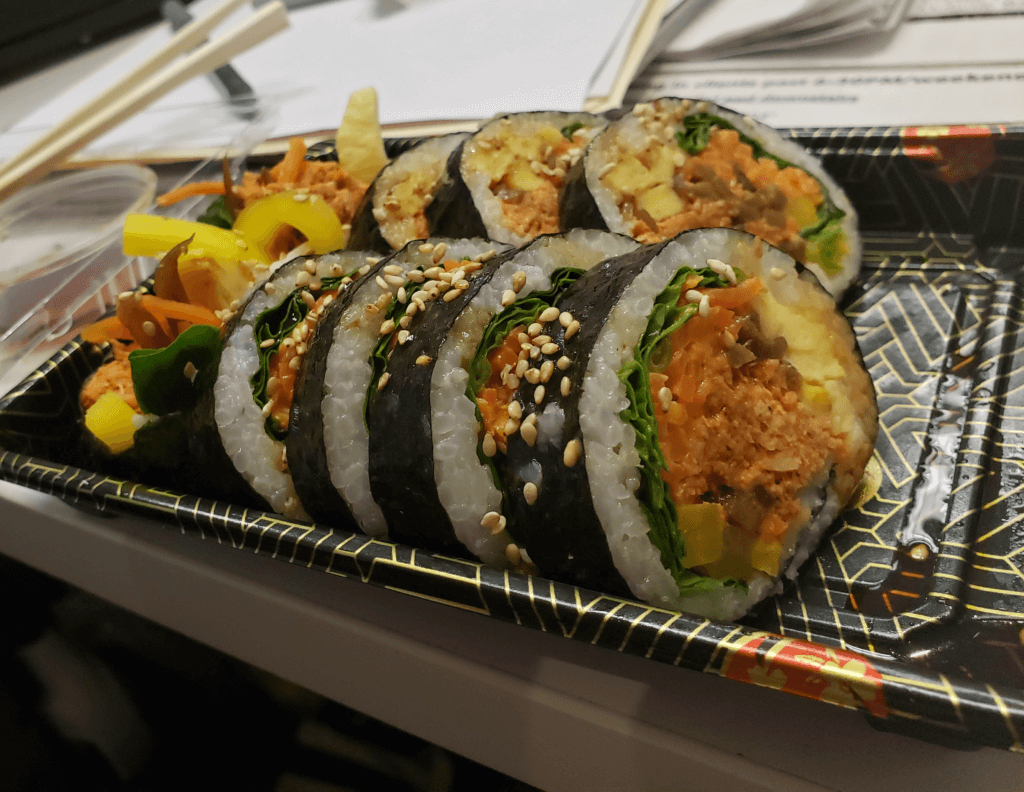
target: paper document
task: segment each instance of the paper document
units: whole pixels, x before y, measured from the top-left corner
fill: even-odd
[[[657,59],[643,72],[627,92],[627,105],[668,95],[707,99],[777,127],[849,127],[1024,123],[1024,15],[968,18],[905,21],[891,34],[849,40],[822,47],[765,55],[697,62]]]
[[[512,3],[471,0],[437,0],[413,4],[410,8],[368,0],[339,0],[293,10],[290,29],[231,61],[265,104],[277,110],[276,120],[262,134],[278,137],[333,130],[340,122],[349,93],[369,85],[377,87],[382,124],[485,118],[500,112],[582,109],[597,77],[604,92],[615,87],[614,64],[625,61],[628,53],[614,47],[623,36],[630,38],[645,0],[518,0]],[[224,147],[245,130],[207,80],[196,78],[90,145],[84,158],[133,156]],[[167,25],[158,25],[138,48],[26,117],[0,139],[0,159],[6,159],[109,84],[171,36]],[[200,16],[213,3],[201,0],[188,6],[193,16]],[[238,21],[228,20],[214,35],[230,30]]]

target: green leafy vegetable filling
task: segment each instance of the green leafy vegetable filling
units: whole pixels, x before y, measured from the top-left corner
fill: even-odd
[[[678,304],[689,276],[698,275],[701,279],[698,285],[688,288],[711,287],[725,287],[730,284],[710,268],[694,269],[686,267],[680,269],[656,299],[644,333],[634,350],[634,357],[623,366],[617,375],[625,387],[630,407],[619,415],[635,429],[636,437],[635,445],[641,460],[639,489],[637,495],[649,526],[648,536],[661,555],[661,562],[675,580],[681,595],[717,590],[727,586],[745,586],[741,582],[731,579],[717,579],[699,575],[684,567],[685,545],[683,534],[679,529],[677,511],[667,484],[660,474],[668,466],[658,441],[658,428],[649,381],[649,374],[662,342],[698,312],[697,304]],[[742,280],[742,273],[737,270],[735,275]]]
[[[575,132],[585,125],[581,122],[576,122],[563,127],[560,131],[561,133],[567,140],[572,141]]]
[[[737,131],[735,127],[725,119],[709,113],[698,113],[684,117],[683,122],[684,130],[676,132],[676,140],[681,149],[692,155],[697,155],[709,144],[713,127]],[[824,233],[827,227],[838,222],[846,213],[835,205],[824,185],[819,179],[808,173],[819,184],[823,197],[823,203],[818,207],[817,224],[801,230],[800,234],[804,239],[814,240]],[[740,141],[751,147],[754,159],[767,158],[775,162],[780,169],[788,167],[800,167],[769,152],[757,141],[739,132]],[[836,265],[835,272],[840,268]]]
[[[297,288],[279,304],[264,311],[258,316],[253,325],[254,338],[257,346],[259,365],[257,370],[250,379],[254,402],[262,408],[268,403],[267,384],[270,377],[270,364],[272,358],[282,343],[308,315],[309,308],[301,295],[305,288]],[[321,289],[312,292],[317,299],[323,292],[341,288],[343,279],[355,277],[357,270],[346,276],[328,277],[321,279]],[[278,426],[272,417],[268,417],[265,425],[268,433],[279,440],[283,440],[287,433],[286,429]],[[274,342],[264,347],[262,343],[269,340]]]
[[[212,365],[217,359],[221,349],[220,331],[216,328],[206,325],[193,325],[180,334],[171,344],[164,348],[134,350],[128,356],[137,402],[144,413],[163,416],[176,412],[186,412],[194,406],[212,374]]]
[[[198,221],[204,223],[226,229],[231,229],[233,225],[233,220],[230,212],[227,207],[225,196],[219,196],[211,202],[211,203],[198,219]]]

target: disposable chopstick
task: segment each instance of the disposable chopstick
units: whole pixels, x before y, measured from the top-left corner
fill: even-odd
[[[225,0],[206,15],[181,28],[166,44],[109,88],[70,115],[43,135],[36,139],[9,161],[0,165],[0,176],[6,173],[98,112],[104,107],[149,78],[180,55],[195,48],[204,42],[209,32],[247,0]]]
[[[278,0],[263,7],[245,22],[223,36],[195,50],[176,63],[98,109],[91,117],[84,119],[48,144],[0,175],[0,201],[4,200],[17,190],[41,178],[66,160],[70,155],[130,117],[161,96],[181,84],[224,64],[241,53],[288,27],[287,11],[283,3]]]

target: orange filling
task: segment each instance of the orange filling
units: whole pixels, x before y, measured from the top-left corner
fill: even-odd
[[[769,158],[754,159],[752,147],[741,141],[737,130],[718,129],[712,132],[708,145],[698,154],[688,158],[682,166],[675,169],[674,187],[685,208],[681,211],[656,221],[645,213],[638,211],[639,219],[633,224],[632,235],[641,242],[649,244],[671,237],[685,230],[702,227],[731,227],[745,230],[801,260],[804,260],[805,244],[799,233],[813,218],[823,199],[819,183],[799,168],[791,166],[780,169],[777,163]],[[805,218],[793,210],[793,202],[803,198]]]
[[[800,403],[798,375],[779,359],[764,356],[736,365],[728,352],[743,335],[744,316],[750,312],[749,302],[763,286],[753,277],[736,287],[708,291],[711,308],[706,316],[695,315],[668,339],[667,366],[649,376],[658,427],[659,442],[668,467],[662,471],[680,515],[680,528],[686,537],[687,555],[684,564],[711,576],[751,580],[757,571],[778,574],[781,550],[793,521],[807,509],[795,498],[821,468],[830,454],[840,453],[840,439],[833,433],[828,418],[809,411]]]
[[[483,432],[493,437],[498,450],[503,453],[507,453],[507,439],[505,427],[510,417],[508,407],[514,396],[514,390],[503,381],[502,372],[507,365],[510,370],[514,370],[518,362],[521,349],[518,339],[519,334],[525,332],[526,327],[518,326],[511,330],[502,343],[490,352],[487,358],[491,368],[491,376],[477,395],[477,403],[483,422]]]
[[[559,231],[559,193],[564,179],[565,165],[559,166],[559,160],[564,157],[571,148],[579,148],[582,144],[559,135],[559,140],[551,145],[549,152],[546,148],[543,160],[536,162],[544,168],[532,172],[538,177],[539,183],[534,189],[523,190],[516,188],[513,174],[506,174],[499,180],[491,183],[491,191],[502,197],[502,211],[506,227],[520,237],[530,238]]]
[[[277,351],[272,354],[269,363],[269,378],[276,378],[277,384],[273,388],[268,384],[267,398],[273,405],[270,416],[281,431],[287,430],[290,422],[290,411],[293,401],[296,376],[299,364],[318,322],[325,300],[329,297],[331,301],[337,297],[338,289],[324,290],[304,319],[278,347]],[[295,339],[294,333],[299,333],[305,340],[300,342]],[[293,364],[293,360],[300,361]]]
[[[82,407],[87,410],[106,392],[112,391],[120,395],[135,412],[141,412],[135,395],[128,356],[131,351],[140,347],[137,343],[124,343],[112,339],[111,344],[114,359],[100,367],[83,387],[80,393],[80,402]]]

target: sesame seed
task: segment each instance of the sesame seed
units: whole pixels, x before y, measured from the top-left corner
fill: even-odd
[[[532,343],[535,345],[542,346],[546,344],[551,342],[551,336],[544,334],[542,334],[537,336],[532,339]]]
[[[379,307],[375,303],[370,303],[365,306],[365,312],[368,314],[375,314],[380,311]]]
[[[563,328],[567,328],[572,321],[572,315],[568,312],[561,312],[558,318],[560,323]]]
[[[421,355],[416,358],[416,364],[422,366],[429,365],[432,359],[429,355]]]
[[[541,353],[541,348],[537,346],[532,346],[528,353],[530,359],[535,360],[539,358]]]
[[[269,296],[274,294],[278,290],[275,284],[271,282],[267,282],[263,288],[264,292]]]
[[[725,272],[725,277],[728,282],[733,285],[737,285],[737,278],[734,269],[730,265],[726,265]]]
[[[260,343],[260,348],[266,349],[272,346],[277,342],[272,338],[268,338]]]
[[[690,303],[699,303],[704,295],[700,292],[696,290],[691,289],[686,292],[685,295],[686,300]]]
[[[229,309],[236,312],[240,305],[239,301],[236,299],[231,301],[229,305]]]
[[[457,278],[459,279],[454,279],[452,284],[454,288],[461,290],[465,290],[469,288],[469,282],[464,278]]]
[[[534,392],[534,402],[539,405],[543,401],[545,394],[545,389],[544,385],[538,385]]]
[[[386,319],[382,324],[379,331],[380,335],[386,335],[394,331],[396,328],[395,322],[391,319]]]
[[[184,376],[194,382],[195,378],[198,373],[198,370],[192,361],[187,361],[183,369]]]
[[[312,259],[308,259],[304,264],[304,270],[311,275],[315,275],[317,270],[317,265],[316,261]]]
[[[528,360],[518,360],[516,366],[515,370],[515,374],[519,377],[523,377],[529,366]]]
[[[390,378],[390,372],[386,372],[379,378],[377,386],[377,390],[380,391],[385,387]]]
[[[402,276],[396,275],[386,275],[383,279],[387,286],[402,286],[405,282],[406,279]]]
[[[452,301],[462,294],[462,290],[456,289],[451,289],[453,290],[446,291],[442,299],[446,302],[450,302]]]
[[[390,292],[386,292],[378,297],[375,303],[379,309],[383,310],[387,308],[390,304],[392,299]]]
[[[540,381],[540,370],[536,368],[529,368],[525,373],[524,377],[529,383],[533,385],[537,385]]]
[[[407,343],[410,337],[409,330],[403,329],[398,332],[398,337],[397,335],[399,345],[403,345]]]
[[[510,290],[505,290],[502,295],[501,304],[504,308],[510,305],[516,300],[516,295],[514,291]]]
[[[545,323],[553,321],[560,316],[560,311],[555,307],[549,307],[540,313],[538,319],[540,323]]]
[[[272,376],[267,380],[266,391],[269,396],[273,396],[279,388],[280,382],[279,378]]]
[[[322,306],[325,310],[334,300],[334,295],[329,294],[323,297]]]
[[[386,275],[403,275],[405,274],[403,269],[400,265],[394,264],[390,264],[383,267],[382,272]]]
[[[301,357],[297,356],[292,358],[289,362],[289,368],[292,370],[298,370],[300,363],[300,358]]]
[[[786,275],[785,271],[776,267],[772,267],[769,273],[772,278],[776,280],[782,280]]]
[[[418,251],[425,254],[430,253],[434,250],[433,244],[429,243],[423,243],[418,246]]]
[[[569,357],[563,355],[557,360],[556,365],[559,370],[564,371],[568,369],[571,365],[571,361]]]
[[[306,346],[303,342],[296,345],[296,354],[300,356],[305,354],[306,350]]]
[[[489,434],[485,434],[482,443],[482,450],[485,456],[489,458],[494,456],[497,451],[497,446],[493,436]]]
[[[560,392],[563,397],[568,397],[571,391],[572,387],[572,383],[569,377],[563,376],[560,383]]]
[[[427,279],[436,280],[441,277],[441,276],[444,271],[439,267],[431,267],[423,271],[423,274]]]
[[[582,446],[579,439],[572,439],[565,447],[563,454],[563,463],[568,467],[573,467],[580,459],[582,452]]]
[[[726,264],[720,260],[711,258],[706,260],[706,265],[718,274],[724,275]]]
[[[513,373],[509,373],[506,384],[509,389],[513,390],[517,389],[520,383],[520,378]]]
[[[412,321],[412,317],[407,313],[403,315],[399,321],[399,326],[404,330],[410,326]]]
[[[449,284],[453,283],[454,277],[454,273],[447,271],[440,271],[438,274],[438,279],[442,282]]]
[[[372,266],[375,262],[370,259],[366,259],[368,263],[360,267],[358,271],[360,275],[366,275],[370,270]]]
[[[309,273],[304,270],[296,274],[294,281],[296,286],[300,288],[305,286],[309,284],[311,277]]]
[[[667,387],[662,387],[658,392],[658,399],[663,412],[668,412],[670,406],[672,402],[672,391]]]
[[[513,274],[512,288],[514,292],[518,294],[526,284],[527,277],[525,272],[520,270]]]
[[[398,302],[402,304],[406,304],[408,299],[406,290],[403,286],[398,289],[397,296]]]
[[[701,299],[699,303],[698,313],[703,317],[709,316],[710,311],[710,302],[708,294],[704,294]]]
[[[563,337],[566,342],[573,337],[580,329],[580,324],[577,320],[573,320],[570,324],[566,329]]]
[[[292,337],[288,337],[283,340],[281,344],[281,349],[286,349],[290,348],[294,346],[296,342]]]
[[[311,197],[308,193],[302,192],[298,192],[293,195],[293,199],[298,202],[302,202],[307,200]]]
[[[554,371],[554,365],[553,361],[547,360],[542,365],[540,369],[540,381],[543,383],[547,383],[550,379]]]
[[[508,406],[508,412],[510,417],[516,420],[520,420],[522,417],[522,405],[518,401],[512,400]]]
[[[273,401],[268,401],[263,407],[261,411],[262,417],[267,418],[273,410],[274,405]]]
[[[390,291],[390,287],[386,280],[382,276],[378,275],[375,278],[375,283],[383,290]]]
[[[505,424],[503,428],[505,433],[506,437],[510,437],[518,431],[520,426],[519,422],[515,420],[510,418]]]
[[[480,525],[487,528],[493,528],[499,524],[501,516],[497,511],[488,511],[481,520]]]
[[[413,269],[406,273],[406,276],[408,280],[414,283],[423,283],[425,279],[425,276],[422,270],[417,269]]]
[[[479,256],[479,262],[485,263],[489,261],[495,257],[496,253],[495,249],[490,249]]]
[[[520,434],[524,441],[532,448],[535,444],[538,436],[538,432],[535,423],[523,423],[520,427]]]
[[[537,485],[532,482],[527,482],[523,488],[523,494],[525,499],[529,505],[533,505],[536,501],[539,493],[538,490]]]
[[[142,328],[146,335],[152,338],[157,335],[157,329],[155,323],[151,321],[147,320],[142,323]]]
[[[559,352],[560,349],[558,345],[552,342],[542,344],[541,348],[541,352],[546,355],[553,355]]]
[[[415,316],[418,312],[422,303],[420,302],[412,301],[407,305],[406,312],[405,316],[411,317]]]
[[[442,260],[447,250],[447,244],[442,242],[436,245],[433,250],[432,260],[436,264]]]
[[[307,290],[303,290],[300,295],[302,300],[308,308],[312,309],[315,305],[316,301],[311,292]]]
[[[543,330],[543,326],[536,322],[530,324],[527,330],[527,334],[531,339],[535,338],[541,334]]]
[[[506,557],[513,566],[515,566],[519,564],[521,560],[521,554],[518,547],[515,543],[510,543],[506,546],[505,551]]]

